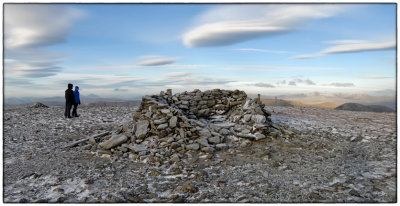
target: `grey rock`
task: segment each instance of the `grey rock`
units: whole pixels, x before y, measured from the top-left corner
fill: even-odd
[[[206,137],[202,137],[202,138],[197,139],[197,142],[201,145],[205,147],[208,147],[209,146],[208,141]]]
[[[200,138],[201,137],[208,137],[206,138],[211,137],[211,132],[207,129],[203,129],[199,131]]]
[[[94,145],[96,144],[96,140],[92,137],[90,139],[89,137],[88,143]]]
[[[209,143],[216,144],[220,143],[220,138],[216,136],[211,136],[213,137],[209,137],[208,140]]]
[[[199,150],[200,146],[198,143],[194,143],[192,144],[186,145],[186,149],[189,150]]]
[[[136,130],[135,134],[138,139],[142,139],[146,136],[148,131],[149,121],[147,120],[143,120],[139,121],[136,125]]]
[[[171,111],[168,109],[163,109],[162,108],[161,113],[166,114],[170,113]]]
[[[220,143],[222,144],[217,144],[216,147],[217,150],[224,150],[228,148],[228,145],[224,143]]]
[[[231,132],[227,129],[224,128],[222,129],[218,132],[222,135],[227,135]]]
[[[167,128],[168,127],[168,123],[164,123],[166,124],[159,124],[161,125],[157,126],[157,130],[162,130]]]
[[[98,150],[97,153],[99,155],[107,155],[112,156],[112,155],[111,151],[107,150]]]
[[[134,152],[138,152],[136,153],[147,151],[148,147],[147,149],[147,146],[140,144],[134,144],[136,145],[131,146],[133,145],[129,145],[129,149],[130,149]]]
[[[118,135],[114,135],[108,140],[107,141],[100,144],[98,145],[101,147],[105,149],[109,149],[120,145],[128,140],[128,137],[122,134]]]
[[[252,121],[256,123],[263,124],[261,123],[265,123],[266,119],[267,118],[263,115],[253,115],[251,118]]]
[[[157,125],[162,124],[167,122],[167,119],[163,118],[162,119],[154,120],[153,119],[153,123]]]
[[[260,133],[255,133],[255,140],[258,140],[266,138],[266,136]]]
[[[210,147],[204,147],[200,150],[207,153],[212,153],[216,150],[214,148]]]
[[[169,127],[171,128],[175,128],[177,125],[177,118],[178,117],[174,116],[170,118],[169,123]]]

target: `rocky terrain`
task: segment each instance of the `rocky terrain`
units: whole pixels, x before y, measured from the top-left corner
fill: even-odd
[[[80,118],[63,119],[64,107],[48,107],[4,106],[3,157],[3,202],[222,202],[397,202],[396,179],[396,145],[397,137],[395,113],[356,112],[313,108],[263,106],[256,100],[249,100],[242,92],[226,93],[219,91],[212,93],[196,91],[175,95],[168,92],[157,95],[144,97],[140,107],[116,106],[79,107]],[[215,102],[200,102],[212,96]],[[200,98],[193,102],[196,95]]]

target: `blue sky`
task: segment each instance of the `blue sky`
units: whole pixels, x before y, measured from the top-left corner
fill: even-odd
[[[267,96],[315,92],[331,94],[338,93],[381,95],[395,95],[396,84],[396,4],[391,4],[6,4],[4,8],[4,92],[6,98],[33,96],[40,97],[63,96],[68,82],[79,86],[81,94],[94,94],[104,97],[133,98],[148,94],[156,94],[171,87],[175,93],[197,89],[204,90],[216,88],[244,90],[248,93],[259,93]]]

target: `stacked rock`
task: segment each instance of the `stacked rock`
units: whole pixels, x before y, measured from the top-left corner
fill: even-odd
[[[248,98],[245,92],[237,90],[232,91],[216,89],[202,92],[197,89],[191,92],[187,92],[172,94],[172,90],[169,89],[165,92],[160,92],[160,95],[144,96],[140,106],[133,118],[133,122],[122,127],[117,131],[107,140],[98,145],[102,149],[101,154],[115,154],[152,162],[158,162],[166,160],[179,161],[183,158],[186,151],[201,151],[207,153],[212,153],[216,150],[220,150],[227,149],[232,141],[229,137],[238,138],[244,138],[252,140],[258,140],[266,138],[270,132],[272,125],[270,118],[270,113],[264,110],[264,106],[261,102],[259,98],[253,99]],[[111,149],[110,153],[103,150],[107,150]]]

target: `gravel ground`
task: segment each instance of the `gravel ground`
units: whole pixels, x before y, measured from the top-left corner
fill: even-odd
[[[193,151],[190,161],[173,163],[156,167],[126,158],[117,159],[106,156],[99,156],[87,149],[85,144],[70,148],[63,148],[70,143],[92,135],[114,130],[131,120],[137,107],[79,107],[80,118],[64,119],[64,107],[36,108],[21,106],[5,106],[3,116],[3,202],[208,202],[386,202],[397,202],[396,138],[396,114],[388,113],[355,112],[324,109],[292,107],[266,107],[272,114],[272,121],[286,129],[288,133],[295,133],[294,137],[289,139],[289,135],[252,142],[248,140],[236,138],[234,146],[224,151],[217,151],[213,155]]]

